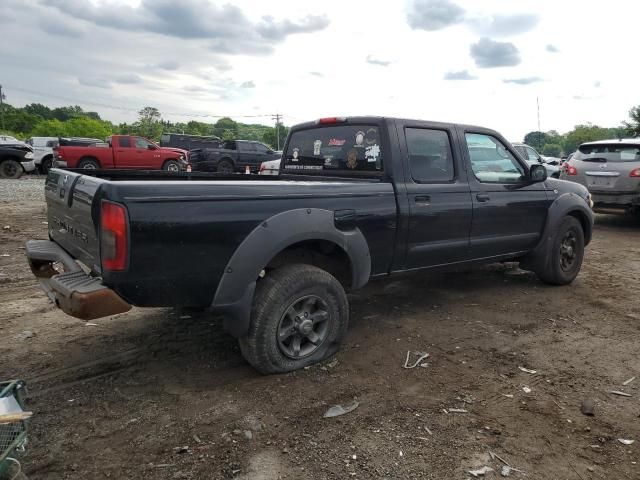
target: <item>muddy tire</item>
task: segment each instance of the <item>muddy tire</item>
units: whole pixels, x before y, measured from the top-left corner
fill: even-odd
[[[348,327],[349,309],[345,291],[337,279],[327,272],[314,266],[303,264],[292,264],[274,270],[258,283],[251,314],[251,322],[248,334],[239,340],[241,351],[244,357],[255,369],[265,374],[290,372],[319,362],[334,354],[343,340]]]
[[[88,158],[86,159],[82,159],[78,164],[78,168],[83,169],[100,169],[100,165],[97,161],[93,159]]]
[[[24,172],[22,166],[18,161],[11,159],[6,159],[0,163],[0,178],[12,179],[16,179],[21,177]]]
[[[232,162],[228,160],[221,160],[217,165],[216,169],[218,173],[222,173],[229,174],[234,172],[234,167]]]
[[[542,265],[538,266],[533,269],[537,275],[543,282],[554,285],[565,285],[570,283],[575,279],[579,272],[583,261],[585,241],[584,240],[584,233],[580,222],[575,218],[571,216],[566,216],[562,221],[556,231],[550,245],[550,249],[545,258],[539,259]]]

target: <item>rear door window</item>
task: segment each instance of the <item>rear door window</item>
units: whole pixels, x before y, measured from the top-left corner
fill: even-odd
[[[588,161],[605,163],[606,162],[625,162],[640,161],[640,145],[636,144],[612,143],[609,144],[581,145],[578,150],[574,155],[573,159],[589,162]]]
[[[126,136],[124,137],[116,137],[117,142],[119,147],[122,148],[131,148],[131,137]]]
[[[383,160],[382,145],[378,127],[371,125],[336,125],[296,131],[291,134],[286,151],[283,156],[284,164],[284,169],[287,173],[320,174],[327,172],[350,174],[351,173],[383,173]]]
[[[406,128],[405,132],[411,175],[414,181],[421,183],[429,183],[448,182],[454,180],[454,165],[452,152],[448,134],[444,131],[418,128]]]

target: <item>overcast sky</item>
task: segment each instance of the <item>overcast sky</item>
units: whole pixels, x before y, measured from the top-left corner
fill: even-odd
[[[618,126],[632,106],[640,103],[637,39],[640,2],[633,0],[584,1],[574,0],[418,0],[378,2],[354,0],[241,0],[230,2],[215,0],[0,0],[0,79],[9,103],[18,106],[37,101],[51,106],[77,104],[115,122],[135,120],[137,110],[148,105],[158,107],[165,118],[176,121],[217,119],[200,115],[228,115],[245,122],[270,123],[270,117],[243,118],[239,116],[282,114],[287,125],[324,116],[373,114],[478,124],[496,129],[514,141],[537,127],[536,98],[540,99],[541,129],[565,132],[580,123],[591,122],[604,126]]]

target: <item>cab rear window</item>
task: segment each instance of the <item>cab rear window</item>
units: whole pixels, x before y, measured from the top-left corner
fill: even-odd
[[[615,162],[640,161],[640,145],[613,143],[610,144],[581,145],[573,158],[577,160],[588,161]]]
[[[378,127],[371,125],[338,125],[332,126],[320,127],[297,131],[291,134],[286,152],[283,156],[284,169],[287,173],[316,174],[331,173],[350,174],[366,173],[374,175],[382,173],[383,169],[383,160],[382,145]]]

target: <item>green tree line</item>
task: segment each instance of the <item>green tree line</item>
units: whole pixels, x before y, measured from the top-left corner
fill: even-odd
[[[539,151],[542,155],[556,157],[574,152],[580,144],[587,142],[610,139],[640,136],[640,105],[632,108],[629,112],[629,120],[624,122],[621,126],[615,127],[601,127],[590,123],[577,125],[569,132],[561,134],[554,130],[546,131],[548,132],[533,131],[526,134],[524,138],[524,142]]]
[[[34,136],[54,136],[85,137],[103,139],[113,134],[130,134],[143,136],[158,142],[163,133],[178,133],[207,136],[214,135],[226,140],[238,139],[260,141],[265,143],[275,149],[278,145],[278,136],[281,149],[289,129],[280,123],[275,127],[258,124],[245,124],[226,117],[221,118],[214,123],[201,122],[193,120],[188,122],[173,122],[163,119],[159,109],[152,107],[146,107],[139,111],[138,118],[136,122],[115,124],[101,118],[97,112],[85,111],[79,106],[73,106],[50,108],[42,104],[34,103],[18,108],[5,103],[0,114],[0,132],[24,139]]]

